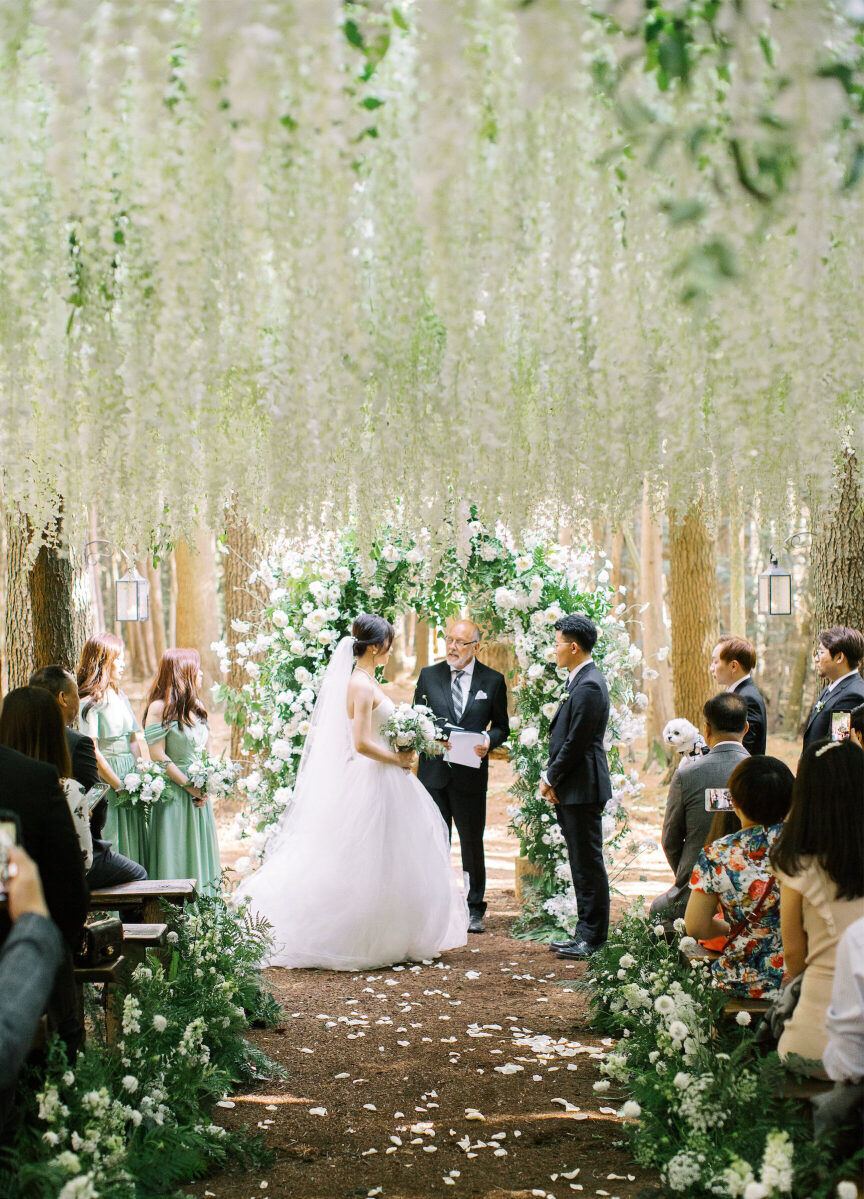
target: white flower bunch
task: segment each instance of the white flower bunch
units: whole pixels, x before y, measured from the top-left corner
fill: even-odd
[[[118,795],[118,806],[133,808],[142,804],[147,809],[160,800],[166,785],[165,769],[161,764],[152,762],[141,762],[134,771],[127,773],[122,780],[123,786]]]
[[[405,751],[412,751],[432,757],[440,753],[440,743],[436,738],[436,727],[432,710],[423,705],[414,705],[403,703],[396,706],[382,728],[382,733],[392,748],[398,752]]]
[[[229,759],[212,757],[202,748],[195,750],[185,770],[190,783],[212,799],[218,799],[230,794],[239,773],[239,766]]]

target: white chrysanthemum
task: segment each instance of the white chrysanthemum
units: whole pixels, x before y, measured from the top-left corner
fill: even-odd
[[[167,1027],[167,1020],[162,1014],[155,1014],[152,1018],[152,1025],[155,1031],[162,1033]]]
[[[638,1102],[631,1100],[627,1100],[620,1110],[619,1115],[625,1118],[638,1118],[641,1114],[642,1109]]]
[[[658,1014],[666,1016],[673,1014],[675,1010],[675,1004],[671,996],[663,994],[657,997],[654,1002],[654,1009]]]
[[[737,1025],[746,1026],[751,1023],[751,1016],[749,1012],[745,1011],[739,1011],[735,1017]]]

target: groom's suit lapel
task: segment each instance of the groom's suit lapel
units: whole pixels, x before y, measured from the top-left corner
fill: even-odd
[[[833,702],[836,700],[837,696],[842,694],[846,687],[851,676],[846,676],[848,677],[838,684],[832,691],[828,691],[827,687],[817,699],[813,706],[806,726],[808,729],[818,715],[822,712],[831,711]],[[817,707],[823,696],[825,697],[821,707]]]
[[[572,695],[580,680],[585,674],[589,667],[584,667],[576,676],[571,685],[569,681],[565,681],[565,693],[553,718],[550,724],[550,732],[556,723],[562,711]]]

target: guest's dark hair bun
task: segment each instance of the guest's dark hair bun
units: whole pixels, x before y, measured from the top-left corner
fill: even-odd
[[[360,657],[367,649],[381,645],[389,650],[394,637],[394,627],[389,620],[377,615],[362,613],[355,620],[352,626],[352,634],[354,638],[353,652],[355,657]]]

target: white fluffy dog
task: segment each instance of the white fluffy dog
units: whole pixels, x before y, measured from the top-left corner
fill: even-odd
[[[694,725],[685,719],[681,718],[674,718],[665,725],[662,735],[664,743],[682,755],[688,755],[695,756],[702,752],[707,743]]]

